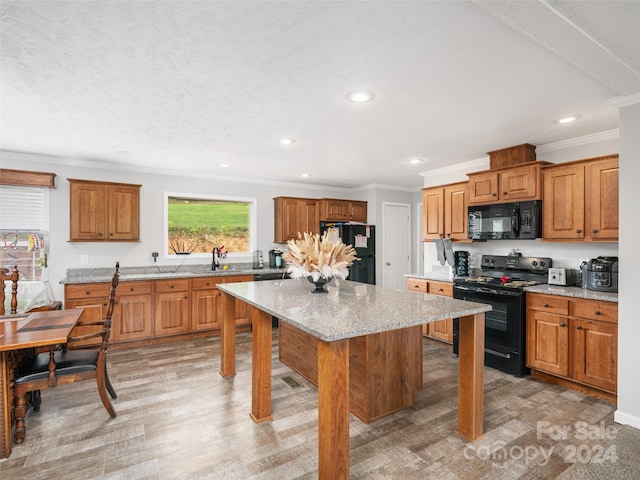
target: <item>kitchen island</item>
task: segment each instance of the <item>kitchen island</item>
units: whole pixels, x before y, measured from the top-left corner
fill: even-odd
[[[236,298],[252,307],[252,406],[250,415],[256,423],[271,420],[271,364],[272,346],[271,323],[272,315],[312,336],[317,343],[318,409],[318,478],[327,479],[349,478],[349,340],[371,334],[412,328],[426,323],[454,317],[460,317],[460,344],[458,410],[458,433],[471,441],[482,437],[483,404],[484,313],[492,308],[488,305],[463,301],[440,296],[392,290],[377,286],[344,281],[337,287],[330,286],[328,294],[311,294],[312,286],[305,281],[270,281],[222,284],[224,317],[222,327],[221,376],[235,376],[235,316]]]

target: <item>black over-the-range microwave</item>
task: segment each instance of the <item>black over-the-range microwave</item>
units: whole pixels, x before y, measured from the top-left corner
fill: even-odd
[[[541,214],[542,204],[540,200],[531,201],[473,206],[468,206],[468,238],[479,240],[506,239],[531,239],[540,238],[542,233]]]

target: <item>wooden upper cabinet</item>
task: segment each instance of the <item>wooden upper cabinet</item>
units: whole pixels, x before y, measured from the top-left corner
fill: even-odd
[[[139,205],[140,185],[124,184],[68,179],[70,184],[70,241],[139,241]]]
[[[365,201],[346,200],[336,199],[322,199],[319,201],[320,215],[320,221],[326,221],[347,222],[352,221],[365,223],[367,220],[367,202]]]
[[[453,240],[468,241],[467,234],[467,213],[468,182],[423,189],[423,242],[447,237]]]
[[[526,164],[501,169],[468,174],[469,180],[469,205],[480,204],[503,203],[515,201],[536,200],[541,199],[542,191],[540,169],[545,162],[530,162]]]
[[[618,240],[619,236],[619,162],[617,157],[590,163],[586,166],[586,188],[589,201],[586,205],[586,211],[590,229],[588,235],[594,240]]]
[[[543,187],[544,191],[543,208],[543,240],[585,241],[618,241],[619,174],[618,155],[613,155],[584,161],[548,166],[543,171]]]
[[[319,228],[318,201],[314,199],[289,197],[278,197],[274,199],[274,243],[285,243],[289,240],[298,238],[298,234],[304,232],[319,233]]]

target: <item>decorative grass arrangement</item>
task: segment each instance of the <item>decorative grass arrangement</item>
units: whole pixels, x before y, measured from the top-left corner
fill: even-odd
[[[342,279],[346,279],[348,275],[348,267],[357,259],[354,248],[350,245],[345,245],[339,237],[336,241],[332,241],[326,231],[322,236],[305,232],[303,237],[300,233],[298,240],[288,240],[287,245],[288,251],[282,256],[288,264],[288,272],[292,278],[299,278],[310,277],[315,283],[320,279],[330,279],[334,277]]]

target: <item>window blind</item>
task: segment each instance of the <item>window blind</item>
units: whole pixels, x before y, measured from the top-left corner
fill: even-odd
[[[2,185],[0,188],[0,229],[5,230],[29,230],[44,231],[48,230],[48,216],[46,211],[46,207],[48,194],[48,189],[37,187],[23,187]]]

